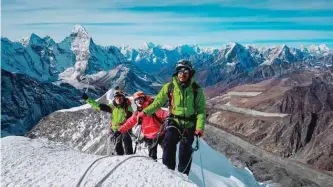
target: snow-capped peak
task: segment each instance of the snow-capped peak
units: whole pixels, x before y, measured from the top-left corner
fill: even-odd
[[[48,36],[46,36],[43,38],[47,43],[52,45],[56,43],[55,42],[51,37],[47,35]]]
[[[77,34],[86,36],[90,36],[89,35],[85,28],[82,26],[78,24],[76,25],[75,25],[72,31],[72,34]]]
[[[154,48],[155,46],[155,44],[151,42],[144,42],[141,46],[140,48],[144,50],[148,50]]]
[[[173,50],[177,47],[176,46],[167,44],[164,44],[159,46],[161,49],[171,50]]]
[[[31,35],[19,41],[22,45],[26,46],[30,44],[31,45],[40,45],[42,42],[42,38],[41,38],[37,35],[34,33],[31,34]]]
[[[229,49],[227,53],[225,54],[225,58],[228,58],[233,52],[237,47],[241,46],[241,45],[235,42],[231,42],[229,43],[225,46],[228,50]]]
[[[239,44],[235,42],[230,42],[226,44],[228,45],[226,46],[230,46],[228,47],[232,48],[234,47]]]
[[[320,44],[322,45],[312,45],[305,47],[306,46],[302,46],[302,51],[306,51],[312,54],[324,54],[329,52],[331,50],[324,44]]]
[[[66,80],[70,82],[77,79],[80,76],[85,73],[86,69],[87,69],[88,63],[90,56],[90,51],[89,49],[91,41],[91,38],[86,30],[80,25],[75,25],[71,35],[75,37],[71,44],[71,49],[75,55],[76,61],[74,67],[70,67],[66,69],[63,73],[59,74],[60,79]]]
[[[28,36],[24,38],[19,41],[23,46],[27,46],[28,45],[30,40],[30,36]]]
[[[278,54],[279,55],[283,53],[284,52],[288,51],[289,49],[284,43],[280,48],[280,50]]]
[[[322,44],[318,46],[320,50],[324,51],[328,51],[330,49],[325,45],[327,44]]]

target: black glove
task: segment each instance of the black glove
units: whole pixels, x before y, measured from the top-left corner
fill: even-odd
[[[85,101],[86,100],[88,99],[88,95],[85,93],[83,93],[82,97]]]
[[[113,137],[114,135],[115,140],[116,139],[121,135],[121,132],[119,131],[115,131]]]

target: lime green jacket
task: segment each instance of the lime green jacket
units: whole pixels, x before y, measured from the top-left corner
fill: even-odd
[[[206,116],[206,103],[204,94],[201,88],[198,89],[198,93],[196,99],[196,110],[194,107],[194,95],[192,85],[195,79],[191,78],[191,85],[187,86],[183,91],[181,87],[180,88],[180,84],[176,76],[174,76],[172,82],[173,80],[174,87],[173,92],[172,107],[169,107],[169,112],[175,115],[184,117],[188,117],[192,116],[196,113],[196,129],[204,131]],[[168,88],[170,83],[166,83],[156,97],[153,103],[149,105],[146,109],[144,109],[145,114],[149,115],[153,114],[156,110],[160,109],[168,100]],[[193,122],[189,121],[179,120],[175,120],[180,124],[187,128],[193,126]]]
[[[101,110],[107,112],[112,113],[111,118],[111,127],[113,131],[117,131],[124,122],[126,122],[127,118],[128,118],[132,115],[133,111],[130,101],[126,98],[127,106],[127,113],[126,111],[126,107],[122,106],[115,106],[111,104],[105,105],[106,104],[102,104],[92,99],[89,98],[85,101],[89,104],[96,110]]]

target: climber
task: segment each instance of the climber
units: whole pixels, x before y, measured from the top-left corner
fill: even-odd
[[[149,155],[152,159],[157,160],[157,147],[159,143],[161,146],[164,136],[163,123],[170,112],[160,109],[156,111],[156,112],[149,116],[144,116],[141,120],[141,130],[145,140],[147,143],[149,151]],[[133,97],[136,105],[137,109],[129,119],[120,127],[118,131],[115,132],[115,136],[126,133],[130,129],[134,127],[138,122],[137,114],[147,107],[153,102],[152,98],[141,91],[135,93]]]
[[[203,91],[194,80],[195,71],[192,67],[191,62],[187,60],[179,60],[176,65],[176,71],[173,75],[172,81],[165,84],[154,100],[155,101],[137,115],[140,118],[144,118],[152,114],[159,109],[169,100],[169,115],[166,121],[165,134],[163,144],[163,164],[167,166],[170,169],[174,170],[176,166],[176,155],[177,143],[180,142],[179,147],[179,158],[178,171],[188,175],[191,167],[193,148],[192,150],[192,145],[195,136],[202,137],[203,135],[206,117],[205,98]]]
[[[115,90],[113,94],[114,99],[113,100],[109,100],[109,104],[103,104],[89,98],[85,92],[82,97],[87,103],[89,103],[94,109],[98,110],[101,110],[107,112],[112,113],[110,126],[109,127],[109,136],[110,138],[114,138],[115,144],[115,150],[117,154],[118,155],[122,155],[127,154],[125,155],[133,154],[132,140],[129,132],[123,134],[119,137],[115,138],[115,136],[113,136],[114,132],[118,130],[131,115],[132,115],[133,111],[130,100],[129,99],[125,97],[124,93],[120,90]],[[107,97],[111,99],[111,95],[107,95],[109,96]],[[130,129],[126,130],[130,131]],[[124,146],[123,148],[123,144],[124,142]],[[110,94],[112,94],[111,91]]]

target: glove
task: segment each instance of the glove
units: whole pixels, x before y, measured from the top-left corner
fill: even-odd
[[[143,111],[139,113],[138,112],[137,118],[139,122],[140,117],[142,119],[147,116],[146,115]]]
[[[202,130],[196,130],[195,133],[196,136],[200,137],[204,136],[202,135],[204,134]]]
[[[86,100],[88,99],[88,95],[85,93],[83,93],[82,97],[85,101]]]
[[[117,139],[121,134],[121,132],[117,130],[117,131],[114,132],[114,138]]]

